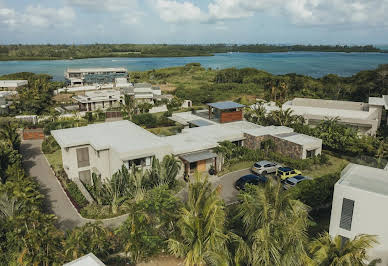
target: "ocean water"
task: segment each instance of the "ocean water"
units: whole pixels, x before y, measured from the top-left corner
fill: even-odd
[[[0,61],[0,75],[18,72],[23,72],[46,73],[52,75],[55,80],[63,80],[65,68],[94,67],[124,67],[131,71],[142,71],[183,65],[193,62],[198,62],[206,68],[220,69],[234,67],[239,68],[250,67],[260,69],[275,74],[295,73],[317,77],[321,77],[327,74],[336,74],[342,76],[350,76],[362,70],[374,69],[380,64],[388,64],[388,53],[336,53],[314,52],[291,52],[287,53],[221,53],[214,56],[198,57],[180,57],[158,58],[99,58],[72,60],[30,61]]]

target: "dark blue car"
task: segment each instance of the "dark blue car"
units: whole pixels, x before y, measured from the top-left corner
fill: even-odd
[[[263,184],[267,182],[267,178],[265,176],[259,175],[250,174],[248,175],[243,176],[236,181],[235,186],[237,190],[245,190],[245,185],[248,184],[256,185]]]

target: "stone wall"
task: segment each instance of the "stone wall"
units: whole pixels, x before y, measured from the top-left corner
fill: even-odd
[[[249,134],[244,134],[245,137],[244,146],[251,149],[260,149],[261,147],[261,143],[269,139],[272,139],[275,145],[275,147],[273,151],[292,158],[297,159],[302,159],[303,157],[303,146],[298,144],[287,141],[271,135],[258,136],[254,136]]]

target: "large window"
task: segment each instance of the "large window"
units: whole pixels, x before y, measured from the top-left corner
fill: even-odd
[[[131,167],[133,165],[137,167],[150,166],[151,164],[151,157],[142,157],[144,158],[139,158],[128,161],[128,166]]]
[[[354,206],[354,201],[349,199],[343,198],[343,202],[342,206],[340,224],[340,228],[350,231],[351,229],[352,221]]]
[[[77,158],[78,168],[85,167],[90,165],[89,158],[89,152],[88,147],[84,147],[86,148],[78,148],[76,151],[77,154]]]

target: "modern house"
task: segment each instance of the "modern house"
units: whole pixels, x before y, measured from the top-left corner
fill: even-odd
[[[360,234],[376,235],[378,242],[368,253],[370,260],[378,258],[382,259],[382,265],[388,265],[388,233],[387,224],[388,214],[387,210],[388,200],[388,171],[371,167],[354,164],[350,164],[342,171],[340,180],[335,184],[331,215],[329,234],[333,236],[340,235],[344,241],[351,239]]]
[[[20,87],[26,86],[28,85],[28,81],[26,80],[0,80],[0,91],[3,90],[15,90]]]
[[[128,95],[133,96],[136,101],[139,102],[145,102],[153,104],[161,95],[161,91],[160,87],[154,86],[148,83],[136,83],[126,87],[121,86],[120,90],[123,95]]]
[[[282,110],[291,109],[295,115],[300,115],[304,117],[307,124],[314,126],[318,124],[321,121],[330,118],[338,118],[339,122],[358,129],[359,133],[365,135],[370,135],[374,136],[381,123],[386,123],[386,110],[388,110],[388,96],[386,94],[380,98],[376,97],[370,97],[368,103],[347,101],[325,100],[320,99],[298,98],[288,101],[282,105]],[[268,112],[280,109],[275,103],[271,102],[263,105]]]
[[[146,168],[150,166],[154,157],[160,160],[166,155],[172,154],[182,160],[184,167],[181,173],[187,176],[196,171],[208,171],[212,166],[216,170],[220,170],[223,162],[221,158],[213,150],[223,141],[229,141],[241,146],[257,149],[261,149],[261,143],[267,139],[273,139],[275,150],[289,156],[302,159],[321,153],[322,140],[293,132],[293,129],[285,127],[263,127],[243,120],[226,123],[218,123],[212,120],[207,120],[190,112],[173,114],[182,122],[189,118],[188,124],[198,121],[197,126],[184,128],[181,133],[168,137],[157,136],[129,121],[121,121],[89,125],[84,127],[56,130],[50,132],[62,149],[63,166],[70,179],[80,179],[86,182],[90,182],[90,176],[92,172],[99,174],[104,178],[110,178],[113,173],[120,169],[123,164],[129,167],[132,165],[141,166]]]
[[[118,107],[123,100],[121,96],[120,91],[114,90],[101,90],[97,91],[89,91],[85,92],[85,95],[79,95],[71,97],[78,103],[80,111],[95,111],[99,109],[101,110],[105,110],[112,107]]]
[[[243,119],[243,114],[242,109],[246,106],[230,101],[226,101],[224,102],[208,103],[207,105],[209,110],[208,115],[209,120],[213,119],[217,120],[221,123],[233,122],[234,121],[239,121]]]
[[[127,69],[121,67],[119,68],[77,68],[79,69],[72,68],[68,68],[65,72],[64,76],[67,84],[73,86],[80,86],[88,84],[102,84],[113,83],[116,78],[125,78],[129,75]]]

